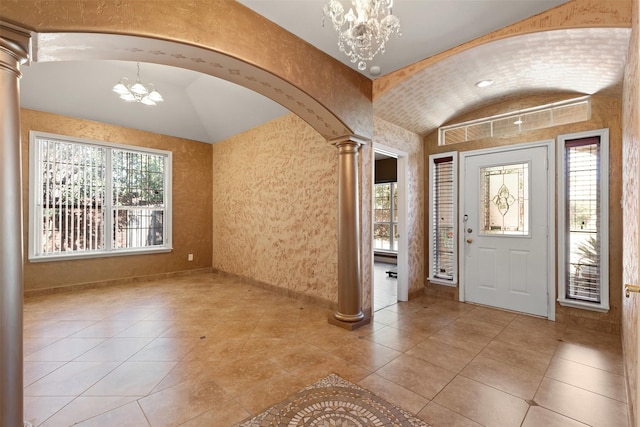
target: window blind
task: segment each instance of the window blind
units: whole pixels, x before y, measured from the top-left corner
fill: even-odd
[[[431,277],[450,281],[454,280],[455,262],[454,250],[455,228],[454,220],[455,216],[453,157],[442,157],[433,159],[433,170],[432,215],[432,254]]]

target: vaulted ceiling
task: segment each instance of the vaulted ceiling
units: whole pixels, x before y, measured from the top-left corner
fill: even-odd
[[[374,112],[377,116],[419,134],[427,133],[459,114],[505,98],[531,93],[551,92],[598,93],[619,96],[630,32],[627,28],[583,28],[529,34],[498,40],[455,54],[422,69],[378,97],[374,103]],[[123,77],[135,79],[136,63],[122,61],[48,62],[44,59],[23,68],[21,99],[23,107],[94,120],[206,142],[214,143],[287,113],[286,109],[261,95],[227,81],[190,70],[148,63],[141,63],[141,81],[154,83],[166,101],[154,107],[123,103],[110,89]],[[389,42],[386,53],[367,65],[380,67],[381,73],[375,76],[364,70],[363,74],[372,79],[380,78],[406,66],[566,2],[566,0],[396,0],[393,11],[400,19],[403,35]],[[353,67],[346,56],[338,51],[335,32],[329,22],[322,26],[322,0],[289,1],[285,0],[239,0],[243,4],[339,60]],[[482,90],[473,84],[483,79],[493,79],[495,84]]]

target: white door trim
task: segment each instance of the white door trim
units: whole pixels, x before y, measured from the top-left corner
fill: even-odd
[[[408,169],[407,165],[408,157],[408,153],[393,147],[387,146],[373,142],[373,151],[381,153],[397,159],[397,186],[399,191],[398,196],[398,231],[399,235],[397,260],[398,266],[397,289],[397,297],[398,301],[408,301],[409,291],[408,239]],[[371,266],[373,272],[373,253],[371,253]],[[373,212],[375,200],[372,199],[372,212]],[[373,308],[373,285],[372,288],[372,299],[371,303]],[[373,193],[374,178],[372,184],[371,192]],[[373,170],[375,174],[375,163]]]
[[[459,179],[459,212],[458,216],[459,238],[458,250],[459,270],[459,301],[465,302],[465,258],[463,252],[465,235],[464,231],[465,193],[465,180],[466,158],[472,156],[539,147],[547,147],[547,187],[548,201],[547,224],[548,229],[547,244],[547,263],[548,267],[547,276],[548,289],[547,294],[547,318],[555,321],[556,279],[555,275],[556,267],[556,248],[555,215],[556,211],[555,196],[555,168],[555,140],[545,140],[536,142],[517,144],[506,146],[462,152],[460,154]]]

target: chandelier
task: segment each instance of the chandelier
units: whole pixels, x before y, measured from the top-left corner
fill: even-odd
[[[323,27],[325,17],[329,17],[339,35],[338,42],[339,50],[349,56],[351,63],[358,62],[357,67],[361,71],[366,68],[366,61],[371,61],[378,52],[384,53],[385,45],[391,34],[401,35],[399,19],[392,14],[393,0],[352,0],[352,6],[345,15],[342,3],[338,0],[331,0],[323,6]]]
[[[130,85],[128,78],[124,77],[114,86],[112,90],[119,95],[121,99],[130,102],[138,102],[147,105],[155,105],[159,102],[165,101],[162,96],[154,87],[152,83],[144,84],[140,82],[140,64],[137,62],[137,73],[136,82]]]

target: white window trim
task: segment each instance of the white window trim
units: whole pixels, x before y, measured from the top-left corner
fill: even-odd
[[[136,146],[79,138],[36,131],[30,131],[29,136],[29,189],[28,258],[30,262],[39,262],[60,261],[78,259],[95,258],[172,252],[172,152],[168,151]],[[122,150],[126,150],[144,153],[157,154],[166,156],[164,190],[164,197],[165,207],[164,218],[165,226],[164,245],[158,247],[94,251],[90,252],[57,254],[44,256],[36,254],[36,238],[38,227],[36,221],[36,192],[32,190],[40,180],[36,175],[38,159],[37,140],[39,138],[66,142],[95,145]],[[112,221],[109,214],[105,217],[105,227],[111,227]],[[105,198],[110,201],[112,188],[107,188]],[[109,176],[111,172],[108,166],[107,173]]]
[[[558,237],[558,303],[563,306],[578,308],[601,312],[606,312],[610,310],[609,299],[609,253],[608,249],[609,235],[609,129],[604,129],[596,130],[558,136]],[[600,136],[600,222],[599,226],[600,238],[600,253],[604,255],[600,257],[600,303],[573,300],[566,298],[566,285],[565,281],[566,273],[566,223],[560,219],[565,217],[565,212],[560,210],[565,208],[566,198],[565,190],[566,182],[565,157],[565,141]]]
[[[454,227],[453,250],[453,255],[454,271],[452,280],[446,280],[432,276],[432,268],[434,260],[434,256],[433,249],[435,236],[433,234],[432,227],[434,219],[432,205],[434,189],[434,160],[441,158],[452,157],[453,191],[453,198],[454,204],[453,209],[454,213],[453,224],[458,225],[458,151],[450,151],[450,152],[435,154],[429,156],[429,197],[428,222],[429,226],[428,233],[429,256],[428,267],[429,267],[428,280],[432,283],[454,287],[458,285],[458,248],[457,227]]]

